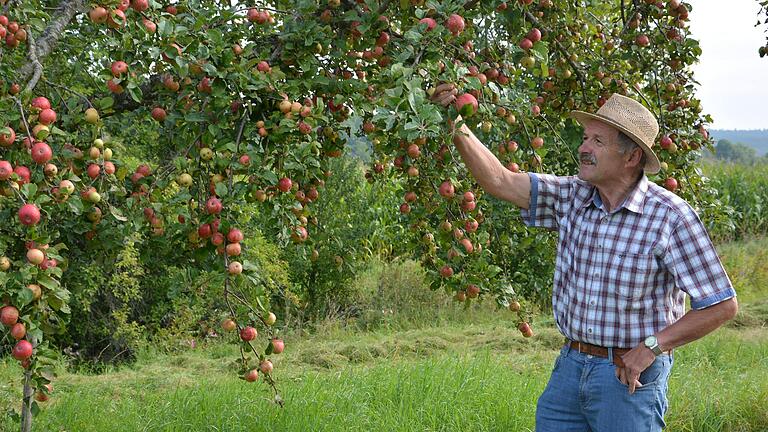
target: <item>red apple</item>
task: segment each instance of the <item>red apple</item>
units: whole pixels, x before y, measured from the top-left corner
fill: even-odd
[[[477,285],[471,284],[469,285],[468,285],[466,290],[468,298],[477,298],[480,292],[480,288]]]
[[[0,132],[0,142],[0,146],[7,147],[11,146],[15,140],[16,136],[15,131],[11,128],[7,126],[7,133]],[[0,127],[0,131],[3,129]]]
[[[453,198],[455,194],[455,190],[453,185],[450,180],[444,180],[439,187],[439,194],[445,198],[449,198],[447,199]]]
[[[31,111],[36,112],[40,112],[45,109],[51,109],[51,104],[49,100],[45,97],[40,96],[35,98],[30,102],[31,107]]]
[[[8,305],[3,307],[0,310],[0,322],[4,325],[10,327],[16,324],[18,320],[19,316],[19,312],[17,308],[13,306]]]
[[[278,185],[278,189],[282,192],[287,192],[292,188],[292,184],[293,184],[291,179],[286,177],[284,177],[279,180]]]
[[[206,201],[205,208],[207,214],[217,214],[221,213],[223,207],[221,202],[217,197],[211,197]]]
[[[33,347],[31,343],[25,340],[19,340],[12,350],[12,356],[16,359],[20,361],[26,360],[32,356],[33,351]]]
[[[271,361],[269,360],[264,360],[260,363],[259,367],[260,371],[267,374],[271,373],[273,370],[273,365]]]
[[[472,95],[468,93],[464,93],[459,95],[454,102],[455,107],[463,117],[469,117],[475,114],[478,108],[478,102],[476,98]]]
[[[527,35],[527,39],[534,43],[540,41],[542,36],[540,30],[537,28],[532,28]]]
[[[248,382],[254,382],[258,380],[258,378],[259,374],[258,369],[253,369],[249,371],[244,375],[244,380]]]
[[[272,344],[272,352],[276,354],[281,354],[284,350],[284,342],[283,340],[274,338],[271,342]]]
[[[229,274],[233,275],[237,275],[242,273],[243,267],[242,269],[242,264],[236,261],[232,261],[228,266],[228,270]]]
[[[5,181],[9,179],[13,172],[13,168],[11,164],[7,161],[0,160],[0,181]]]
[[[665,188],[673,192],[678,189],[678,182],[675,178],[671,177],[670,177],[665,180],[664,185]]]
[[[426,31],[431,31],[436,27],[437,23],[433,18],[425,17],[427,18],[422,18],[419,22],[419,24],[426,24],[427,28],[426,27]]]
[[[39,209],[33,204],[25,204],[19,209],[18,214],[19,219],[22,224],[26,226],[30,226],[35,225],[40,221],[41,215]]]
[[[156,107],[151,111],[151,115],[153,119],[159,122],[163,122],[166,118],[167,115],[164,109],[160,107]]]
[[[24,324],[25,323],[16,322],[18,323],[13,324],[10,333],[13,338],[18,341],[24,338],[26,334],[26,328]]]
[[[453,270],[450,266],[446,265],[444,265],[440,270],[440,275],[445,278],[449,278],[453,275],[454,271]]]
[[[244,238],[243,234],[242,233],[239,229],[235,228],[231,228],[227,235],[227,240],[232,243],[237,243],[241,242]]]
[[[20,179],[19,184],[23,184],[28,183],[30,182],[31,174],[30,169],[25,166],[18,166],[14,168],[14,173],[16,173]]]
[[[57,115],[55,111],[49,108],[48,108],[41,111],[38,117],[39,122],[47,126],[55,122],[57,118]]]
[[[257,330],[253,327],[251,326],[247,326],[242,328],[240,332],[240,336],[243,341],[250,341],[255,340],[258,334]]]
[[[518,326],[519,331],[520,331],[525,338],[533,336],[533,332],[530,326],[527,322],[521,322]]]
[[[451,14],[448,19],[446,23],[446,28],[454,35],[458,35],[464,30],[465,26],[465,22],[463,17],[457,14]]]
[[[99,165],[97,164],[90,164],[87,168],[87,174],[91,179],[95,179],[99,176],[101,169]]]

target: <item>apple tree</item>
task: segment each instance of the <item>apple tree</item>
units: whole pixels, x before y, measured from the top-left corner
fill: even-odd
[[[224,330],[233,332],[241,348],[238,370],[245,381],[264,380],[275,390],[273,356],[283,351],[268,300],[264,285],[244,243],[246,203],[256,205],[278,240],[320,271],[344,268],[345,257],[331,252],[336,238],[318,218],[317,205],[327,193],[330,161],[343,155],[348,137],[365,137],[373,148],[368,181],[402,185],[402,199],[386,204],[402,228],[396,242],[419,258],[433,279],[432,286],[467,304],[485,297],[517,313],[522,336],[533,335],[521,294],[543,301],[553,250],[552,234],[526,230],[514,209],[482,193],[452,145],[452,123],[458,113],[509,170],[573,174],[581,130],[567,115],[572,109],[594,111],[613,93],[626,94],[644,103],[658,118],[662,133],[656,148],[663,169],[650,179],[689,199],[708,218],[721,212],[696,164],[699,148],[711,144],[690,68],[702,51],[687,29],[690,6],[678,0],[595,1],[585,5],[547,0],[488,1],[464,0],[284,0],[251,2],[111,0],[95,3],[61,0],[53,10],[39,0],[6,2],[0,24],[5,41],[0,62],[2,85],[0,147],[1,212],[16,223],[3,225],[0,250],[9,259],[1,280],[4,296],[31,331],[21,360],[42,358],[46,341],[66,326],[67,289],[57,283],[66,269],[65,251],[88,240],[114,252],[135,229],[173,243],[185,263],[220,275]],[[433,89],[442,82],[453,82],[462,92],[455,105],[446,110],[428,100]],[[120,163],[109,141],[122,142],[123,151],[152,149],[143,163]],[[139,124],[156,130],[155,142],[147,142],[118,125]],[[38,389],[47,382],[43,371],[29,373]],[[30,284],[43,285],[41,300],[35,300]],[[26,259],[25,245],[41,253]],[[360,246],[344,245],[355,254]]]

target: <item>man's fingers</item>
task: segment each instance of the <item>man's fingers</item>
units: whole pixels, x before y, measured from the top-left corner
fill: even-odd
[[[455,96],[451,94],[444,94],[446,95],[442,95],[435,101],[441,105],[446,106],[450,104],[455,98]]]

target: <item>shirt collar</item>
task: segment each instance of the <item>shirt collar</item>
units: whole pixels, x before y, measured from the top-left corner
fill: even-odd
[[[636,213],[641,214],[643,213],[643,206],[646,194],[648,190],[648,181],[647,176],[643,175],[621,205],[616,210],[623,208]],[[594,204],[596,208],[602,208],[603,206],[602,200],[596,187],[592,186],[592,193],[590,198],[585,201],[583,206],[585,207],[591,204]]]

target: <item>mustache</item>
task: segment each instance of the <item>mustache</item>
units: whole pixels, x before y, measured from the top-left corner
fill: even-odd
[[[579,156],[580,162],[586,162],[590,163],[595,164],[597,163],[596,159],[593,154],[583,152],[578,154],[580,155]]]

